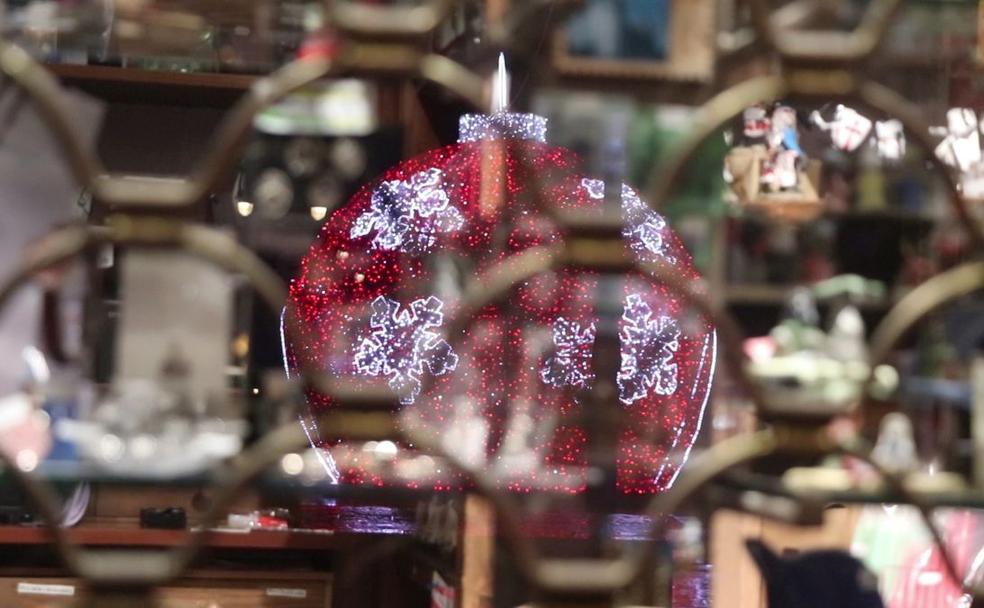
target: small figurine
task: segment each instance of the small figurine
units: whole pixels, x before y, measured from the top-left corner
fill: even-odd
[[[826,122],[818,111],[814,111],[811,115],[812,122],[825,131],[830,132],[832,142],[837,148],[846,152],[855,152],[869,136],[872,130],[873,125],[872,121],[851,108],[843,105],[837,105],[833,121]]]
[[[814,184],[819,177],[818,164],[809,164],[800,142],[797,112],[792,107],[779,103],[771,109],[763,105],[750,106],[743,113],[741,127],[726,134],[726,141],[733,146],[724,161],[724,178],[729,187],[734,200],[739,204],[759,209],[768,214],[790,219],[808,219],[816,216],[820,209],[819,200]]]
[[[932,132],[946,134],[943,140],[936,149],[935,153],[945,164],[958,169],[962,172],[966,172],[981,163],[982,157],[980,143],[978,120],[974,110],[966,108],[953,108],[947,111],[947,126],[943,128],[935,128]]]
[[[902,124],[897,118],[884,121],[876,121],[875,128],[876,139],[873,140],[878,152],[879,157],[885,160],[895,162],[900,160],[906,155],[906,142]]]
[[[962,175],[961,184],[961,190],[965,198],[971,200],[984,200],[984,163],[979,163],[969,169]]]
[[[771,129],[771,121],[764,106],[759,105],[746,108],[743,115],[743,137],[739,144],[744,146],[765,145],[765,140]]]
[[[984,156],[981,149],[980,132],[984,132],[984,116],[978,124],[978,117],[972,108],[953,108],[947,111],[947,127],[931,127],[930,133],[943,138],[935,150],[936,156],[945,164],[960,171],[960,188],[965,199],[976,200],[984,199]]]
[[[761,180],[768,190],[774,191],[787,190],[795,190],[799,183],[798,161],[803,155],[798,138],[796,113],[792,107],[780,105],[774,110],[771,122],[771,126],[767,140],[769,157],[762,173]]]
[[[894,474],[903,474],[918,469],[920,464],[917,453],[911,420],[904,414],[897,412],[889,412],[881,421],[878,438],[872,453],[872,458],[878,463],[881,468]]]

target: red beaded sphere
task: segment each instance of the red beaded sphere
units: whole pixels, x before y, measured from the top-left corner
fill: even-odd
[[[626,493],[651,493],[672,485],[699,431],[713,376],[716,344],[714,329],[676,294],[641,274],[614,277],[562,266],[518,283],[506,299],[481,309],[460,336],[445,335],[449,322],[461,307],[463,294],[498,264],[520,254],[535,256],[564,237],[553,221],[534,204],[533,187],[559,209],[599,210],[614,201],[623,211],[625,247],[641,261],[667,267],[689,280],[699,279],[688,252],[663,218],[644,204],[633,189],[583,177],[573,152],[545,144],[546,119],[531,115],[501,113],[463,117],[460,142],[403,162],[364,188],[328,219],[291,286],[290,304],[284,314],[284,354],[288,372],[308,365],[363,387],[385,382],[400,398],[403,423],[429,435],[462,462],[497,478],[501,487],[519,491],[543,490],[578,492],[587,484],[589,464],[582,395],[596,382],[594,340],[606,330],[618,346],[617,377],[610,380],[629,424],[610,442],[617,486]],[[335,467],[331,452],[336,447],[327,429],[307,427],[314,443],[322,448],[332,475],[342,482],[382,484],[384,478],[352,457]],[[315,412],[333,406],[330,397],[309,393],[309,405]],[[447,476],[425,482],[439,488],[460,483]]]

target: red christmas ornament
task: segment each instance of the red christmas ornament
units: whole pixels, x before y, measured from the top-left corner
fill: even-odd
[[[699,279],[688,253],[671,228],[626,185],[607,193],[605,183],[578,175],[574,153],[545,144],[546,119],[532,115],[501,112],[462,118],[460,143],[432,151],[400,164],[361,190],[327,221],[292,284],[285,319],[284,357],[289,372],[307,364],[364,386],[385,381],[400,397],[406,423],[427,433],[464,462],[500,479],[502,487],[518,491],[549,490],[576,492],[586,487],[586,431],[581,425],[578,393],[593,384],[592,350],[600,318],[595,309],[603,301],[618,303],[618,400],[633,423],[617,440],[616,481],[622,492],[651,493],[671,486],[699,431],[713,375],[716,344],[714,328],[665,287],[637,274],[615,279],[581,270],[563,269],[540,275],[518,286],[504,304],[483,308],[457,343],[443,334],[470,282],[503,260],[538,247],[560,242],[561,232],[533,203],[527,166],[543,184],[545,199],[563,209],[600,209],[612,200],[623,209],[625,246],[642,260],[672,268],[686,279]],[[357,450],[337,446],[309,425],[313,443],[322,448],[330,474],[341,482],[383,484],[379,469],[359,464]],[[440,489],[461,483],[445,470],[421,482]],[[333,406],[329,397],[311,393],[308,404],[315,411]]]

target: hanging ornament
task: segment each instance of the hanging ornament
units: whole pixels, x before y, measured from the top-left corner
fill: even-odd
[[[360,388],[384,384],[397,394],[403,411],[401,423],[426,434],[465,464],[497,477],[501,486],[521,492],[542,489],[577,492],[587,485],[587,433],[581,394],[599,380],[592,353],[602,327],[597,307],[613,301],[620,311],[612,316],[620,350],[613,397],[630,422],[617,439],[613,459],[617,485],[623,492],[648,493],[671,486],[697,436],[710,389],[716,350],[715,329],[669,289],[637,273],[618,278],[574,268],[559,268],[518,283],[505,303],[483,307],[460,337],[446,336],[449,321],[460,310],[465,289],[498,263],[563,241],[561,231],[536,204],[532,184],[539,182],[543,199],[563,210],[601,210],[608,204],[622,207],[625,247],[639,260],[672,270],[690,281],[699,279],[688,252],[662,216],[650,210],[632,188],[578,175],[575,154],[546,144],[546,118],[507,111],[508,75],[501,69],[495,87],[493,113],[461,117],[459,142],[402,162],[368,185],[328,218],[295,278],[283,323],[285,364],[289,373],[308,364]],[[344,483],[384,484],[387,476],[312,427],[306,429],[325,454],[331,475]],[[434,469],[424,483],[443,489],[463,482]],[[333,406],[330,397],[312,392],[307,398],[314,413]],[[422,456],[403,465],[403,478],[420,473]]]
[[[833,121],[826,122],[819,111],[814,111],[811,115],[812,121],[823,130],[829,131],[833,143],[836,148],[846,152],[855,152],[868,139],[873,127],[872,121],[851,108],[839,104],[835,110]]]
[[[980,132],[984,130],[984,120],[978,123],[978,117],[974,110],[967,108],[953,108],[947,111],[947,126],[931,128],[931,133],[943,138],[934,152],[940,160],[960,173],[960,185],[964,199],[977,201],[984,200],[984,164],[980,140]]]
[[[822,110],[812,112],[810,117],[812,122],[822,130],[829,132],[832,145],[843,152],[853,153],[858,151],[865,142],[869,142],[879,158],[886,162],[898,162],[905,156],[906,144],[902,123],[896,119],[881,121],[873,121],[853,108],[840,104],[835,107],[832,119],[828,121],[824,116]]]

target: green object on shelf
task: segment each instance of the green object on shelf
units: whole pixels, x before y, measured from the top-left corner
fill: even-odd
[[[821,300],[839,297],[845,297],[851,300],[880,300],[886,296],[886,290],[883,283],[854,274],[843,274],[820,282],[813,285],[812,290],[816,298]]]

